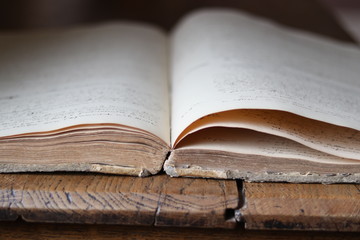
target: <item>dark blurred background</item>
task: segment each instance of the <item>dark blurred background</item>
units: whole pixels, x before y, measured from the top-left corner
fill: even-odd
[[[169,30],[178,20],[182,16],[192,10],[204,7],[230,7],[240,9],[244,11],[270,18],[280,23],[305,30],[314,32],[329,36],[333,38],[345,41],[352,41],[351,37],[341,28],[329,9],[321,1],[309,0],[155,0],[151,1],[141,0],[102,0],[0,0],[0,31],[7,30],[37,28],[58,27],[118,19],[123,19],[149,22],[158,25],[167,30]]]

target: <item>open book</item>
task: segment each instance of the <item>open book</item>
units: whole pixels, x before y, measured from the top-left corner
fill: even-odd
[[[294,31],[232,10],[209,9],[194,13],[184,18],[169,36],[155,27],[132,23],[112,23],[88,27],[21,33],[2,33],[0,41],[0,172],[47,171],[87,171],[144,176],[157,173],[163,169],[171,176],[183,176],[225,178],[240,178],[252,181],[333,182],[360,182],[360,51],[357,47]]]

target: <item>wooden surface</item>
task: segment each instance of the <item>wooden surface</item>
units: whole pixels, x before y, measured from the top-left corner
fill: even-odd
[[[241,221],[245,221],[245,228],[250,229],[271,229],[294,230],[316,230],[339,231],[360,231],[360,185],[352,184],[338,184],[332,185],[310,184],[262,183],[244,183],[243,189],[244,193],[245,203],[240,212]]]
[[[84,239],[88,240],[92,239],[96,240],[111,239],[109,240],[126,239],[159,239],[163,240],[167,239],[171,240],[186,239],[231,240],[237,239],[248,240],[269,240],[273,239],[288,240],[288,239],[297,240],[309,239],[314,240],[320,240],[341,239],[352,240],[359,239],[359,233],[321,232],[268,231],[249,231],[241,229],[206,229],[184,228],[162,227],[139,227],[129,226],[107,225],[90,225],[68,224],[53,224],[27,223],[19,221],[15,224],[10,222],[4,222],[0,224],[0,240],[22,240],[35,239],[40,240],[51,239],[56,240],[56,239],[79,240]]]
[[[165,175],[143,178],[110,175],[88,174],[0,174],[0,220],[15,220],[19,217],[30,222],[84,223],[90,224],[97,223],[136,225],[212,227],[230,228],[235,227],[234,210],[239,207],[239,199],[236,181],[223,181],[200,179],[187,179],[171,178]]]
[[[184,178],[171,178],[166,175],[162,175],[144,178],[95,174],[0,174],[0,220],[7,221],[14,221],[19,218],[29,222],[81,223],[88,224],[109,224],[155,226],[170,226],[215,228],[237,228],[244,222],[246,229],[294,230],[360,231],[360,185],[348,184],[327,185],[317,184],[257,183],[244,183],[241,187],[233,180],[219,180]]]

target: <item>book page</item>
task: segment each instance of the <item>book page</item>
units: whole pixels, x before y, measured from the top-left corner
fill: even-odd
[[[4,136],[27,133],[48,131],[80,124],[89,124],[108,123],[125,125],[144,130],[156,135],[169,144],[169,107],[167,65],[167,37],[159,30],[149,26],[144,26],[131,23],[110,23],[97,26],[29,33],[0,34],[0,136]]]
[[[185,139],[185,141],[181,142],[178,149],[197,149],[214,151],[215,150],[242,154],[257,155],[279,158],[285,158],[291,160],[299,159],[316,162],[331,164],[360,164],[358,161],[339,157],[322,152],[314,150],[289,139],[284,138],[269,134],[262,133],[246,129],[213,127],[196,133],[190,138]]]
[[[312,36],[302,32],[296,32],[231,10],[203,10],[188,17],[180,24],[172,36],[172,144],[176,140],[183,130],[193,122],[200,118],[213,113],[236,109],[270,109],[286,111],[306,117],[338,125],[360,130],[360,50],[356,47]],[[338,136],[333,136],[335,142]]]
[[[202,118],[189,126],[180,136],[175,144],[181,142],[185,138],[193,138],[194,133],[207,128],[219,127],[251,129],[260,132],[278,136],[292,140],[313,149],[331,154],[338,157],[356,160],[360,160],[360,131],[349,128],[342,127],[302,117],[297,115],[282,111],[242,109],[243,110],[235,110],[212,114]],[[336,135],[337,141],[333,140]],[[305,127],[306,131],[303,130]]]

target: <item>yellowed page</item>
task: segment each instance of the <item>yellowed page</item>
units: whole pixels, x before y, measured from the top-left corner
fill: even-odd
[[[143,26],[131,23],[112,23],[103,25],[70,29],[30,33],[2,34],[0,40],[0,136],[4,136],[25,133],[48,131],[78,124],[114,123],[142,129],[152,133],[169,143],[169,112],[167,50],[167,37],[159,30],[149,26]]]
[[[181,142],[178,149],[189,149],[214,150],[237,153],[244,154],[266,156],[278,158],[286,158],[290,160],[300,159],[322,163],[335,164],[360,164],[360,162],[355,160],[347,159],[328,154],[323,152],[314,150],[296,142],[288,139],[269,134],[266,134],[246,129],[228,128],[210,128],[194,134],[192,137],[187,139],[183,142]]]
[[[355,47],[293,31],[230,10],[205,10],[194,14],[181,23],[172,36],[172,144],[185,128],[198,119],[209,114],[236,109],[270,109],[286,111],[310,118],[338,125],[360,130],[360,50]],[[314,134],[304,127],[302,135]]]
[[[181,142],[182,139],[196,132],[207,128],[216,127],[239,128],[250,129],[261,132],[279,136],[298,142],[313,149],[331,154],[338,157],[356,160],[360,160],[360,131],[348,128],[338,126],[318,121],[316,121],[293,114],[287,112],[270,110],[254,110],[245,109],[241,110],[235,110],[212,114],[202,118],[190,126],[176,142]],[[302,130],[306,127],[307,131]]]

